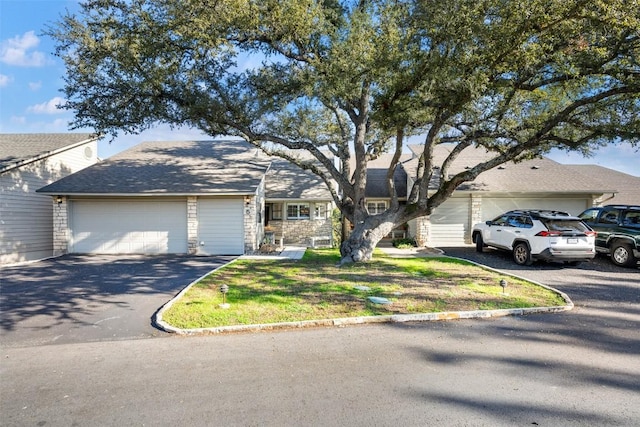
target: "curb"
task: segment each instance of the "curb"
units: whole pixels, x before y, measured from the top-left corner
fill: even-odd
[[[465,259],[454,257],[450,258],[466,261],[485,269],[490,270],[511,277],[527,281],[554,292],[562,297],[567,305],[559,306],[524,308],[489,310],[457,311],[453,312],[426,313],[379,316],[367,316],[331,319],[326,319],[265,324],[237,325],[207,328],[184,329],[173,327],[162,320],[162,313],[168,309],[186,292],[206,276],[235,262],[234,260],[205,274],[188,285],[154,314],[151,322],[158,328],[166,332],[189,336],[198,335],[210,335],[234,332],[251,332],[318,327],[340,327],[365,324],[418,322],[469,319],[492,318],[510,316],[518,316],[543,313],[555,313],[573,310],[574,305],[568,295],[554,288],[520,276],[508,273]]]

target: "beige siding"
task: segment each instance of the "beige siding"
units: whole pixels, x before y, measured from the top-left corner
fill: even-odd
[[[96,162],[97,142],[91,142],[6,172],[0,175],[0,264],[11,263],[38,259],[52,255],[53,246],[52,239],[53,232],[52,219],[52,197],[35,193],[40,188],[88,166]],[[85,156],[85,149],[88,145],[91,149],[91,156]]]

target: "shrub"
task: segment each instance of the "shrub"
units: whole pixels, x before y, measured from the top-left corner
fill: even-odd
[[[412,238],[398,238],[400,239],[395,239],[392,241],[392,245],[397,248],[401,249],[405,249],[415,247],[417,246],[416,241]]]

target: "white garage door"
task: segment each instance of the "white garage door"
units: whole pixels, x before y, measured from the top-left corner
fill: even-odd
[[[562,211],[567,212],[573,215],[578,215],[590,205],[588,199],[564,198],[482,198],[482,217],[483,221],[490,220],[508,211],[518,209],[544,209]]]
[[[465,243],[465,238],[468,233],[469,227],[469,213],[470,199],[466,198],[450,198],[436,208],[430,217],[430,229],[428,245],[437,247],[440,246],[455,246]]]
[[[119,201],[73,201],[71,205],[71,252],[78,253],[122,254],[146,254],[187,253],[187,214],[186,201],[157,201],[153,200],[137,201],[117,200]]]
[[[198,253],[210,255],[240,255],[244,253],[244,225],[243,206],[242,199],[205,199],[199,198],[198,203],[198,240],[199,246]]]

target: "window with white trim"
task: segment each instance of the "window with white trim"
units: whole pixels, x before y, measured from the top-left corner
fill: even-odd
[[[318,219],[317,220],[326,218],[326,212],[327,212],[325,204],[317,204],[317,202],[314,206],[314,219]]]
[[[367,208],[370,214],[373,215],[382,213],[387,209],[386,202],[384,201],[380,201],[376,202],[368,202],[367,204]]]
[[[292,220],[310,219],[310,208],[308,203],[292,203],[287,205],[287,219]]]

